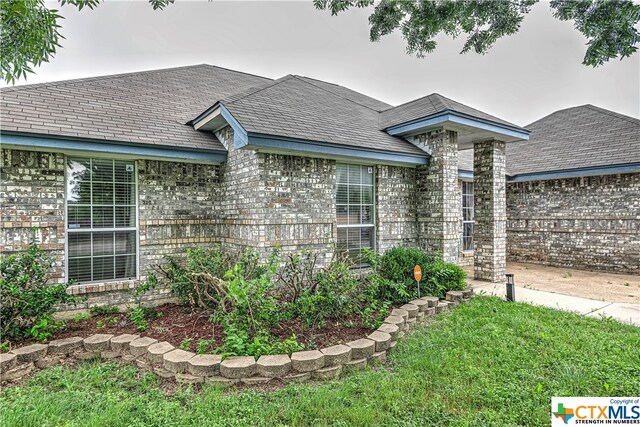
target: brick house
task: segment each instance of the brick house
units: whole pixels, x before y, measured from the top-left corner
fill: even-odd
[[[323,251],[328,258],[334,246],[355,256],[365,247],[383,251],[395,245],[413,245],[442,253],[446,260],[462,263],[465,253],[463,227],[471,228],[475,277],[495,282],[504,278],[507,248],[506,173],[505,148],[529,140],[529,130],[435,94],[395,107],[340,86],[310,78],[291,75],[275,80],[208,65],[176,68],[2,89],[2,113],[0,126],[2,189],[2,218],[1,251],[6,254],[25,249],[34,228],[37,240],[57,261],[54,274],[59,281],[74,280],[73,292],[89,295],[89,303],[125,303],[129,297],[122,290],[132,288],[163,256],[181,254],[189,246],[218,244],[230,252],[252,247],[264,255],[277,245],[285,252],[305,248]],[[462,191],[471,191],[461,180],[473,179],[473,224],[463,221]],[[468,156],[473,148],[473,168],[459,166],[459,152]],[[162,300],[167,290],[158,290],[150,299]]]
[[[553,266],[636,274],[640,274],[640,120],[591,105],[584,105],[557,111],[525,127],[531,131],[529,140],[507,145],[507,256],[510,260],[545,264]],[[464,194],[473,193],[473,150],[460,151],[459,160]],[[472,213],[465,216],[465,249],[472,249],[473,221]],[[463,196],[463,204],[468,201]]]

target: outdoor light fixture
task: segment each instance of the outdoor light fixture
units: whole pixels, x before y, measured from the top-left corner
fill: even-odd
[[[506,274],[507,281],[506,286],[506,297],[507,301],[511,301],[511,302],[515,301],[515,291],[514,274]]]

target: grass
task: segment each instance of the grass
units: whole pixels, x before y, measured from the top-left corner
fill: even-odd
[[[22,385],[0,392],[0,426],[86,425],[131,426],[199,425],[214,426],[445,426],[471,426],[550,425],[550,396],[633,396],[640,391],[640,329],[607,319],[599,320],[539,307],[504,302],[494,298],[479,297],[450,313],[438,316],[430,325],[418,326],[412,334],[398,343],[387,369],[369,369],[330,383],[295,385],[273,392],[228,392],[208,386],[197,392],[187,387],[167,395],[152,374],[139,374],[134,367],[107,363],[86,364],[74,370],[58,367],[42,371]]]

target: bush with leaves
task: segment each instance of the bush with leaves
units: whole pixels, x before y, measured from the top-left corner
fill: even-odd
[[[373,272],[364,278],[378,293],[378,299],[396,304],[402,304],[419,297],[427,295],[444,298],[446,291],[463,289],[466,285],[466,273],[456,264],[445,262],[437,255],[428,254],[416,248],[402,247],[394,247],[381,255],[368,251],[366,256]],[[421,266],[423,273],[423,279],[420,283],[420,292],[418,292],[418,286],[414,278],[413,271],[416,265]]]
[[[50,276],[49,272],[54,263],[54,259],[48,255],[32,240],[28,249],[24,252],[0,258],[0,332],[3,337],[19,338],[26,336],[32,336],[40,340],[44,340],[61,327],[60,322],[54,321],[51,316],[55,310],[55,306],[59,304],[75,304],[78,300],[75,296],[67,294],[66,290],[68,284],[53,284],[49,283]]]
[[[168,285],[173,295],[177,297],[181,303],[193,306],[212,309],[216,308],[220,300],[226,293],[225,285],[223,279],[226,272],[232,265],[230,258],[217,247],[210,248],[200,247],[188,248],[184,260],[172,257],[165,257],[166,264],[157,266],[158,280]]]
[[[148,319],[149,319],[155,316],[155,310],[151,307],[143,306],[143,297],[150,291],[156,288],[158,283],[157,277],[152,273],[150,273],[145,281],[140,283],[131,291],[136,305],[130,309],[127,315],[129,319],[133,322],[139,331],[146,331],[148,327]]]
[[[306,326],[322,326],[327,319],[337,319],[347,315],[357,314],[360,308],[359,301],[359,295],[361,291],[360,282],[360,276],[353,270],[351,262],[344,256],[336,252],[327,266],[319,269],[311,275],[309,281],[312,285],[306,285],[300,296],[288,304],[287,309],[288,315],[301,318]]]
[[[446,262],[439,259],[427,265],[423,272],[424,280],[421,282],[422,294],[427,295],[436,296],[440,298],[444,298],[447,291],[452,290],[463,290],[466,286],[466,279],[467,275],[461,267],[455,264]]]

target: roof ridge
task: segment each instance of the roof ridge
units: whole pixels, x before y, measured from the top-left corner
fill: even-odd
[[[344,89],[348,90],[372,99],[381,103],[389,105],[389,104],[374,97],[364,93],[355,90],[346,86],[312,77],[307,76],[303,76],[297,75],[298,77],[315,81],[325,83]],[[374,110],[380,113],[386,110],[380,110],[363,105]],[[349,98],[343,97],[344,98],[353,101]],[[343,95],[335,94],[339,96]]]
[[[204,67],[210,67],[243,74],[265,79],[268,80],[272,80],[270,78],[227,68],[209,64],[203,63],[199,64],[196,64],[172,67],[128,72],[96,76],[82,77],[78,78],[37,83],[14,86],[9,86],[0,88],[1,91],[9,91],[11,92],[36,88],[49,87],[56,87],[79,82],[90,82],[107,80],[119,78],[127,76],[138,75],[144,75],[158,73],[170,72],[185,69]]]
[[[580,108],[587,108],[594,111],[624,120],[629,122],[634,123],[640,122],[640,120],[633,117],[629,116],[599,107],[592,104],[583,104],[564,108],[552,112],[544,116],[525,126],[527,127],[531,126],[555,114],[570,110],[574,110]]]
[[[343,96],[335,93],[313,83],[305,80],[308,77],[304,76],[294,75],[292,76],[305,83],[313,86],[319,89],[338,97],[366,108],[378,113],[382,112],[378,110]],[[351,89],[338,85],[328,82],[324,83],[328,83],[345,88],[346,89],[351,90]],[[313,80],[320,81],[322,80],[314,79]]]
[[[437,94],[435,93],[431,93],[415,99],[404,102],[404,103],[393,106],[390,107],[382,111],[381,112],[381,113],[384,112],[403,106],[429,97],[432,95]]]
[[[246,93],[242,94],[238,93],[230,96],[226,99],[232,99],[231,101],[226,101],[230,104],[232,104],[255,94],[261,91],[269,88],[281,83],[294,77],[293,75],[289,74],[282,77],[272,81],[262,86],[255,86],[247,89]],[[220,100],[221,104],[225,102],[224,98],[223,100]],[[236,99],[233,99],[234,95],[235,96],[240,96]]]
[[[599,107],[592,104],[585,104],[583,106],[592,110],[623,120],[633,123],[640,123],[640,119],[629,116],[610,110]]]

